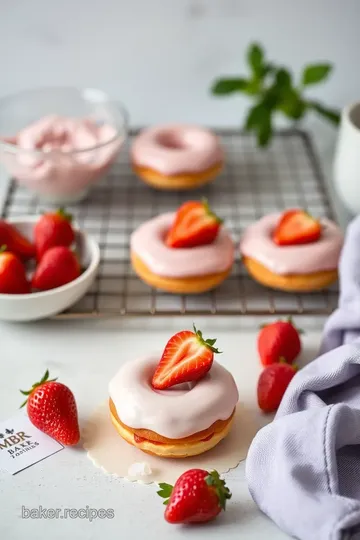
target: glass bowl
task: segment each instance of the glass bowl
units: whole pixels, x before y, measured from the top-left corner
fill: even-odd
[[[36,193],[42,200],[56,204],[65,204],[78,201],[84,198],[93,184],[101,179],[115,161],[125,141],[127,134],[127,114],[122,105],[111,100],[103,91],[96,89],[80,89],[64,87],[42,88],[25,91],[0,99],[0,164],[6,168],[8,174],[30,190]]]

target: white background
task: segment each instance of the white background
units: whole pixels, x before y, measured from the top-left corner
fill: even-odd
[[[125,103],[129,110],[134,125],[173,120],[192,121],[210,125],[239,125],[247,102],[241,98],[229,99],[211,99],[208,89],[213,78],[221,74],[241,74],[244,70],[244,51],[250,41],[257,40],[263,43],[273,59],[298,70],[308,61],[329,60],[337,66],[334,75],[329,82],[314,92],[330,104],[341,106],[360,97],[360,68],[358,63],[360,6],[359,0],[170,0],[0,0],[0,72],[0,95],[39,85],[71,85],[100,87]]]

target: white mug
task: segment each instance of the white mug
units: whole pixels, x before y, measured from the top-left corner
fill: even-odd
[[[342,112],[340,127],[335,155],[334,166],[334,186],[336,191],[343,203],[350,212],[354,214],[360,214],[360,101],[344,108]]]

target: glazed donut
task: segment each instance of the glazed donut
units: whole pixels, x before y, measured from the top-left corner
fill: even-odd
[[[134,171],[145,182],[155,188],[165,190],[185,190],[197,188],[213,180],[221,172],[223,161],[223,152],[218,139],[216,135],[207,129],[189,125],[165,125],[144,129],[134,140],[131,151],[131,157]]]
[[[170,458],[182,458],[200,454],[214,447],[227,435],[230,430],[239,396],[235,381],[229,371],[215,361],[206,376],[195,383],[189,383],[167,390],[157,391],[151,385],[151,379],[160,359],[155,357],[147,357],[123,365],[109,384],[109,405],[112,422],[120,435],[129,443],[148,453]]]
[[[338,276],[337,269],[340,254],[343,242],[343,236],[338,226],[328,219],[321,219],[322,230],[321,237],[316,242],[299,245],[278,246],[272,239],[272,233],[282,215],[277,213],[265,216],[247,228],[240,242],[240,250],[242,257],[242,261],[253,278],[262,284],[275,289],[297,292],[308,292],[323,289],[336,281]]]
[[[218,235],[213,243],[196,247],[176,249],[167,247],[164,240],[167,232],[172,226],[176,213],[166,213],[147,221],[134,231],[131,236],[131,259],[133,268],[137,275],[146,283],[152,287],[177,294],[191,294],[200,293],[215,288],[230,274],[234,258],[234,248],[232,239],[224,227],[221,228]]]

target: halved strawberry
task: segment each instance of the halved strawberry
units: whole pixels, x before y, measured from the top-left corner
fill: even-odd
[[[181,206],[178,210],[172,227],[168,233],[166,240],[167,246],[174,248],[180,248],[193,247],[212,243],[218,235],[222,220],[211,211],[207,201],[188,201]]]
[[[303,210],[299,209],[293,209],[284,212],[273,234],[273,241],[278,245],[293,245],[310,243],[318,240],[321,235],[321,223]]]
[[[152,379],[152,386],[156,389],[165,389],[181,383],[195,381],[203,377],[210,369],[212,365],[214,353],[220,353],[214,346],[216,339],[212,339],[204,340],[201,331],[197,330],[194,325],[194,332],[188,331],[182,331],[177,333],[170,339],[165,347],[162,357]]]

